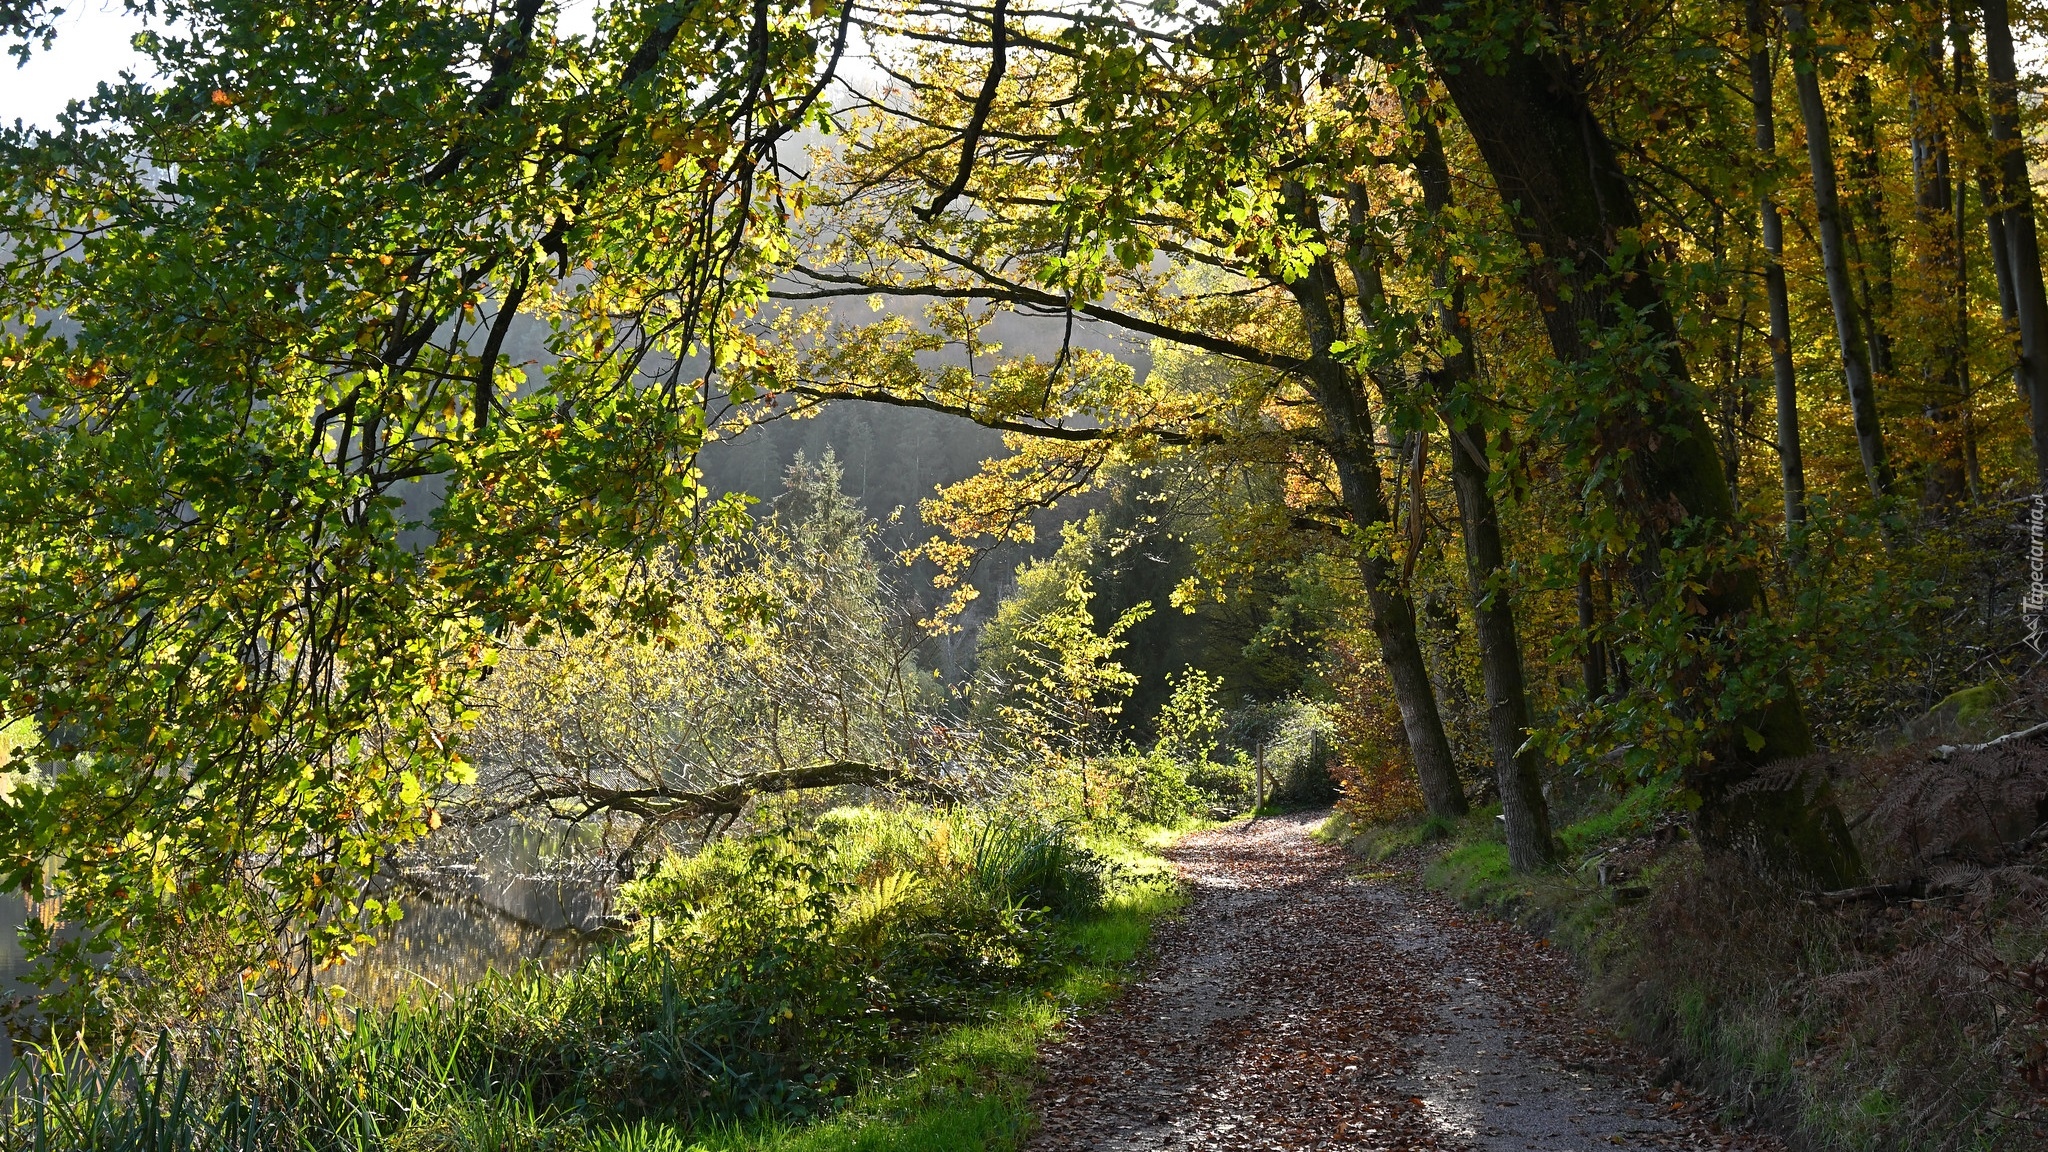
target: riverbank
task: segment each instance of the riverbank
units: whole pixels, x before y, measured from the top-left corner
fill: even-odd
[[[1096,846],[1120,865],[1126,880],[1097,914],[1071,927],[1072,962],[1046,985],[1002,1000],[982,1022],[961,1025],[934,1039],[898,1076],[876,1080],[832,1115],[816,1123],[739,1125],[697,1136],[690,1152],[717,1152],[970,1152],[1014,1146],[1035,1128],[1032,1091],[1040,1076],[1042,1048],[1081,1014],[1119,992],[1133,976],[1159,922],[1184,907],[1188,896],[1160,851],[1190,828],[1181,830],[1149,829],[1096,842]]]
[[[244,1149],[385,1149],[398,1152],[515,1148],[589,1152],[687,1148],[968,1148],[1023,1127],[1025,1082],[1036,1045],[1070,1014],[1113,988],[1179,893],[1150,849],[1162,833],[1082,839],[1061,827],[999,817],[845,809],[820,820],[817,829],[729,841],[649,876],[629,896],[637,930],[567,974],[529,970],[387,1009],[271,1009],[122,1055],[57,1047],[16,1075],[0,1123],[0,1148],[124,1148],[151,1131],[196,1146]]]

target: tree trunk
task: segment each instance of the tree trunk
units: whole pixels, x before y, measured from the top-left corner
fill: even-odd
[[[2002,178],[2001,199],[2020,340],[2019,372],[2031,410],[2031,438],[2037,465],[2037,483],[2048,486],[2048,289],[2044,289],[2030,178],[2018,121],[2016,65],[2006,0],[1983,0],[1991,136],[1998,153],[1998,166]]]
[[[2012,266],[2012,250],[2005,213],[1997,209],[2000,201],[1994,176],[1987,171],[1978,178],[1980,204],[1984,211],[1987,236],[1987,246],[1990,250],[1999,297],[2001,319],[2010,339],[2016,340],[2018,335],[2017,296]],[[2016,389],[2024,400],[2028,394],[2025,373],[2016,357],[2013,372]]]
[[[1775,391],[1777,444],[1780,456],[1786,537],[1797,545],[1806,520],[1806,498],[1795,372],[1792,358],[1788,292],[1783,262],[1783,224],[1775,198],[1767,194],[1760,201],[1760,225],[1767,258],[1764,271]],[[1749,59],[1755,127],[1755,145],[1766,166],[1775,167],[1774,72],[1768,46],[1768,32],[1764,0],[1749,0],[1747,27],[1751,49]]]
[[[2009,348],[2016,344],[2018,335],[2017,303],[2012,264],[2012,254],[2005,215],[1999,208],[2000,200],[1994,168],[1988,161],[1977,164],[1974,178],[1984,218],[2003,328]],[[1992,151],[1979,93],[1976,86],[1973,49],[1968,22],[1960,17],[1951,22],[1950,31],[1955,60],[1958,122],[1984,155]],[[2012,370],[2014,385],[2023,400],[2030,396],[2022,361],[2015,355]],[[1956,208],[1960,219],[1966,197],[1959,190]],[[1960,237],[1957,250],[1964,250]]]
[[[1608,696],[1606,646],[1595,634],[1597,617],[1590,562],[1581,562],[1578,568],[1576,594],[1577,617],[1580,630],[1585,637],[1581,658],[1586,700],[1590,703],[1600,702]]]
[[[1910,100],[1913,121],[1912,162],[1919,245],[1915,257],[1919,266],[1918,289],[1927,305],[1920,314],[1946,320],[1944,337],[1933,341],[1928,359],[1922,366],[1923,409],[1929,441],[1928,466],[1921,493],[1922,507],[1934,512],[1953,508],[1966,497],[1969,485],[1962,419],[1964,408],[1963,362],[1965,351],[1960,338],[1956,301],[1966,288],[1960,277],[1960,250],[1954,245],[1955,205],[1947,136],[1940,116],[1918,92]],[[1937,93],[1943,87],[1944,37],[1934,37],[1921,57],[1926,79]]]
[[[1261,815],[1266,803],[1267,786],[1266,763],[1266,743],[1262,741],[1258,746],[1255,763],[1256,771],[1253,819],[1255,820]]]
[[[1872,493],[1881,498],[1890,494],[1894,480],[1876,410],[1870,367],[1860,335],[1842,225],[1842,216],[1827,114],[1821,95],[1810,29],[1801,4],[1786,4],[1783,9],[1792,50],[1796,85],[1806,133],[1827,287],[1835,322],[1861,460]]]
[[[1597,360],[1592,338],[1622,329],[1624,308],[1664,350],[1664,363],[1632,378],[1612,374],[1630,402],[1613,406],[1597,434],[1619,458],[1618,500],[1639,533],[1636,576],[1647,592],[1660,578],[1656,558],[1684,524],[1697,542],[1700,530],[1728,539],[1735,514],[1704,417],[1677,350],[1682,346],[1655,269],[1638,243],[1643,221],[1613,146],[1591,112],[1582,76],[1569,62],[1540,47],[1508,52],[1500,60],[1453,59],[1472,30],[1456,26],[1468,11],[1434,0],[1420,10],[1449,20],[1450,55],[1437,56],[1438,74],[1472,133],[1504,203],[1515,206],[1517,238],[1534,254],[1529,276],[1554,353],[1568,366]],[[1710,738],[1711,753],[1686,766],[1686,782],[1701,800],[1697,825],[1704,843],[1743,851],[1762,864],[1834,884],[1860,874],[1855,848],[1832,801],[1799,772],[1759,772],[1764,763],[1811,752],[1811,739],[1790,678],[1779,673],[1776,700]],[[1707,632],[1736,625],[1756,604],[1760,582],[1753,567],[1726,565],[1703,573],[1697,628]],[[1695,685],[1679,682],[1695,715],[1712,710]],[[1428,43],[1438,25],[1425,19],[1417,31]]]
[[[1977,435],[1974,418],[1974,385],[1968,351],[1970,344],[1970,299],[1968,257],[1967,186],[1959,175],[1954,182],[1954,212],[1951,242],[1956,253],[1955,331],[1957,345],[1962,351],[1958,363],[1958,375],[1961,388],[1962,427],[1967,488],[1971,500],[1981,500],[1983,492]]]
[[[1868,238],[1869,251],[1861,253],[1856,265],[1862,289],[1864,333],[1873,378],[1886,380],[1895,368],[1890,333],[1894,299],[1894,269],[1893,242],[1885,216],[1876,115],[1873,108],[1872,87],[1867,71],[1856,74],[1850,85],[1851,134],[1857,146],[1851,152],[1849,164],[1853,217],[1860,222],[1860,236]],[[1859,229],[1853,225],[1849,230],[1850,246],[1859,247]]]
[[[1453,479],[1463,531],[1467,573],[1488,706],[1488,727],[1511,867],[1521,872],[1543,869],[1555,861],[1555,850],[1536,750],[1527,747],[1530,727],[1525,674],[1511,602],[1505,590],[1494,585],[1506,568],[1497,508],[1492,496],[1484,426],[1469,415],[1460,421],[1447,412]],[[1437,385],[1446,396],[1459,387],[1459,377],[1469,383],[1470,344],[1464,352],[1448,358]],[[1463,325],[1445,324],[1462,342],[1471,339]],[[1462,307],[1462,291],[1453,287],[1449,309]]]
[[[1445,356],[1432,381],[1448,433],[1452,477],[1461,519],[1468,580],[1488,706],[1488,728],[1511,868],[1527,873],[1553,864],[1555,849],[1537,752],[1529,747],[1530,712],[1518,632],[1507,590],[1496,585],[1506,568],[1498,510],[1490,485],[1491,474],[1483,397],[1478,390],[1475,338],[1467,323],[1462,284],[1452,283],[1445,260],[1438,258],[1437,288],[1449,294],[1438,305],[1438,323],[1458,348]],[[1426,209],[1438,220],[1446,219],[1452,206],[1452,177],[1435,122],[1426,113],[1418,118],[1422,139],[1415,165]]]
[[[1325,444],[1337,471],[1341,498],[1360,529],[1391,522],[1366,393],[1359,375],[1330,352],[1341,336],[1342,310],[1334,272],[1327,257],[1320,257],[1304,276],[1286,285],[1297,304],[1311,350],[1307,382],[1324,416]],[[1369,543],[1361,550],[1359,562],[1383,659],[1390,677],[1427,809],[1433,816],[1456,818],[1469,811],[1424,662],[1412,601],[1389,555]],[[1291,214],[1321,235],[1320,218],[1300,186],[1289,182],[1284,193]]]
[[[2000,202],[1994,175],[1987,171],[1980,174],[1977,182],[1980,204],[1984,211],[1988,248],[1991,254],[1995,279],[1999,296],[2000,314],[2008,339],[2016,342],[2018,334],[2017,297],[2012,267],[2012,252],[2005,214],[1997,208]],[[2015,387],[2024,400],[2028,395],[2026,375],[2019,359],[2015,357],[2013,372]]]
[[[1991,276],[1999,288],[1999,314],[2007,348],[2013,348],[2019,339],[2019,300],[2013,289],[2013,249],[2005,228],[2005,213],[1999,210],[1999,177],[1989,162],[1982,160],[1976,164],[1976,200],[1985,212],[1985,246],[1991,249]],[[1947,29],[1956,58],[1956,120],[1982,157],[1991,155],[1991,134],[1985,125],[1985,108],[1976,88],[1976,52],[1970,40],[1970,23],[1958,12]],[[2013,385],[2022,400],[2028,400],[2028,378],[2017,354],[2013,359]],[[1958,173],[1956,195],[1956,221],[1961,229],[1966,196]],[[1963,235],[1957,234],[1955,252],[1966,252]],[[1962,315],[1970,315],[1970,301],[1962,298]]]

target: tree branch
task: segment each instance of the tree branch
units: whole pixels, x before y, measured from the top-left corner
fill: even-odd
[[[1189,445],[1218,442],[1222,437],[1212,434],[1199,434],[1142,426],[1128,429],[1096,428],[1076,428],[976,413],[970,405],[955,404],[920,396],[906,396],[873,389],[819,387],[812,385],[792,385],[784,391],[818,400],[854,400],[937,412],[962,418],[987,428],[1045,439],[1081,443],[1149,438],[1171,445]]]
[[[662,787],[622,788],[603,785],[587,779],[541,783],[525,794],[489,808],[483,821],[565,801],[579,805],[582,810],[570,818],[577,821],[606,812],[636,816],[646,820],[667,822],[738,815],[754,797],[816,788],[907,783],[913,778],[900,768],[855,761],[835,761],[798,767],[772,769],[741,776],[704,790]]]
[[[991,64],[963,133],[960,163],[952,183],[938,195],[927,208],[914,210],[919,219],[929,221],[937,217],[951,202],[962,194],[971,178],[976,148],[1007,68],[1006,35],[1007,0],[995,0],[991,24]]]
[[[977,275],[993,288],[966,289],[919,285],[879,285],[852,275],[826,272],[799,265],[796,271],[815,280],[848,285],[857,289],[842,295],[874,294],[976,299],[1026,304],[1053,312],[1065,312],[1069,303],[1060,296],[1009,281],[967,259],[918,241],[908,245]],[[1157,337],[1249,363],[1293,374],[1305,373],[1308,363],[1306,359],[1155,321],[1095,302],[1074,302],[1073,311],[1130,331]],[[802,299],[828,298],[830,292],[804,296],[785,294],[783,298]]]

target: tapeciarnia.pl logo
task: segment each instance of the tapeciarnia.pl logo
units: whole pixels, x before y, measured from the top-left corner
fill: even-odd
[[[2030,528],[2030,579],[2022,603],[2022,612],[2027,628],[2027,642],[2038,656],[2048,643],[2048,627],[2044,627],[2043,613],[2048,610],[2048,497],[2038,493],[2032,497]]]

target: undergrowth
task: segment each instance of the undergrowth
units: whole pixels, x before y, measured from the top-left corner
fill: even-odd
[[[1090,839],[1058,825],[1004,817],[840,809],[804,829],[721,842],[693,857],[672,860],[623,894],[638,923],[632,934],[568,974],[527,970],[389,1009],[275,1006],[139,1050],[90,1051],[55,1041],[21,1062],[0,1089],[0,1148],[30,1152],[165,1149],[434,1152],[517,1149],[605,1152],[749,1149],[947,1149],[997,1146],[1023,1132],[1025,1085],[1037,1044],[1069,1011],[1107,993],[1142,948],[1152,922],[1180,899],[1150,848],[1162,832]]]

